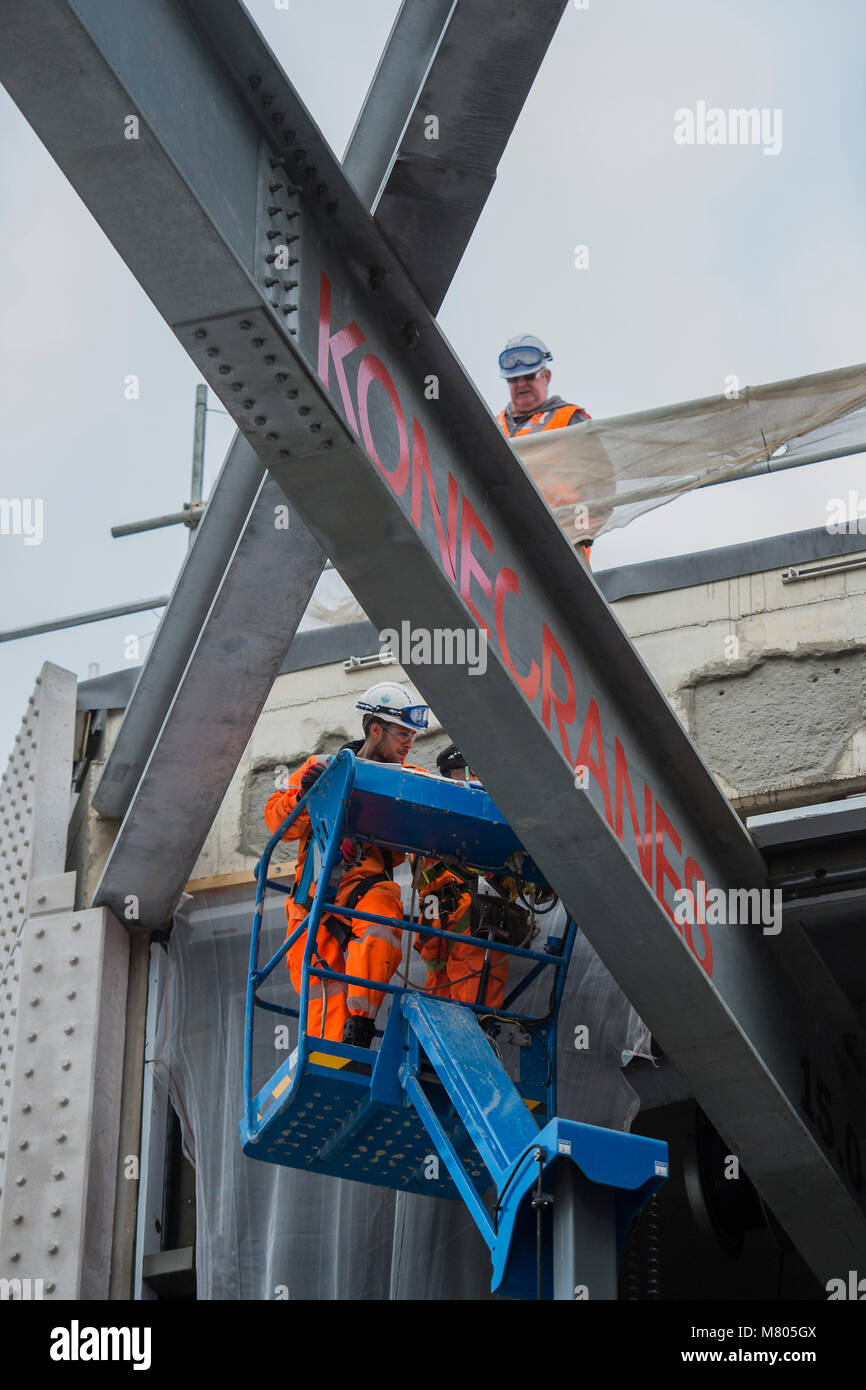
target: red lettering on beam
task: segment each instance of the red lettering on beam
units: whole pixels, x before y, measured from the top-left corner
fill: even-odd
[[[542,717],[545,727],[550,730],[551,703],[553,705],[562,748],[568,763],[572,762],[566,727],[569,723],[573,722],[576,711],[576,699],[572,673],[562,650],[545,622],[542,622]],[[567,694],[565,701],[553,690],[551,679],[551,655],[555,656],[565,677]]]
[[[473,532],[477,535],[489,553],[493,552],[493,541],[464,494],[462,501],[461,528],[461,563],[459,592],[479,625],[490,635],[489,627],[477,610],[470,597],[471,580],[475,578],[485,595],[490,598],[492,590],[491,581],[472,552],[471,545]]]
[[[641,831],[628,771],[624,748],[619,739],[615,737],[615,789],[614,794],[615,816],[615,832],[619,841],[623,842],[623,788],[626,793],[631,821],[643,876],[648,884],[652,886],[653,832],[653,804],[652,793],[648,784],[644,783],[644,827]]]
[[[527,676],[521,676],[514,665],[505,636],[503,617],[504,600],[509,591],[518,594],[519,588],[519,580],[515,572],[504,566],[498,573],[494,588],[494,613],[498,644],[507,669],[520,688],[529,704],[533,702],[538,692],[541,674],[538,664],[533,660]]]
[[[362,437],[367,450],[397,497],[402,496],[409,478],[409,443],[404,413],[393,381],[385,365],[374,354],[366,354],[359,367],[357,385],[358,409],[360,417]],[[395,468],[390,471],[385,468],[376,450],[370,427],[367,401],[370,386],[374,380],[379,381],[386,391],[393,409],[399,438],[399,457]]]
[[[320,286],[318,361],[318,375],[325,388],[329,387],[329,368],[331,357],[333,359],[344,411],[348,423],[357,436],[358,432],[357,420],[346,378],[343,360],[348,354],[365,341],[365,336],[355,321],[335,334],[330,334],[331,283],[322,272]]]
[[[607,768],[598,706],[595,700],[591,698],[589,705],[574,766],[579,767],[585,766],[603,791],[606,820],[613,828],[613,818]],[[597,759],[592,756],[592,745],[594,741],[598,751]]]
[[[422,507],[422,476],[426,483],[439,545],[443,569],[451,581],[456,583],[456,540],[458,493],[457,483],[452,474],[448,472],[447,539],[443,528],[441,514],[433,480],[424,431],[417,419],[413,417],[412,444],[412,474],[411,519],[417,530],[421,531]]]
[[[706,882],[703,872],[695,859],[691,855],[685,861],[683,873],[683,887],[692,893],[695,904],[695,921],[702,936],[704,948],[703,955],[698,954],[692,935],[692,925],[687,921],[684,927],[685,938],[690,949],[708,977],[712,977],[713,965],[713,953],[711,940],[707,929],[704,910],[706,889]],[[699,895],[696,891],[696,884],[701,884],[702,891]]]
[[[660,802],[656,800],[656,827],[655,831],[656,851],[656,883],[655,887],[656,897],[678,930],[682,933],[682,926],[676,923],[672,909],[665,900],[664,892],[666,879],[677,891],[681,886],[681,882],[665,855],[664,836],[667,833],[676,851],[681,852],[681,839],[678,833],[664,812]]]

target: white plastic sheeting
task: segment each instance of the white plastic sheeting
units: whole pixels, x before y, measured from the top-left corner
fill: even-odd
[[[304,1173],[244,1157],[236,1128],[241,1114],[244,1004],[254,890],[246,885],[186,900],[177,913],[170,940],[155,1073],[167,1083],[182,1126],[185,1149],[196,1170],[198,1298],[203,1299],[483,1299],[491,1297],[489,1253],[463,1204]],[[626,1131],[638,1110],[638,1099],[620,1068],[633,1055],[650,1058],[650,1039],[644,1026],[585,939],[579,934],[567,978],[559,1026],[559,1114]],[[276,1031],[287,1019],[258,1010],[252,1086],[258,1089],[287,1055],[275,1047]],[[259,961],[266,961],[286,934],[282,895],[268,893]],[[281,964],[259,992],[266,998],[297,1005],[286,970]],[[549,983],[535,983],[516,1007],[527,1013],[546,1013]],[[537,945],[565,919],[560,907],[546,917]],[[421,984],[425,972],[414,951],[409,980]],[[588,1049],[574,1047],[578,1024],[588,1028]],[[513,1071],[516,1048],[501,1046],[503,1062]],[[295,1044],[296,1024],[291,1020],[291,1047]],[[377,1019],[382,1025],[388,1001]]]
[[[543,431],[511,440],[520,458],[572,542],[624,526],[637,516],[693,488],[751,475],[763,463],[772,470],[772,455],[787,445],[786,463],[823,447],[829,450],[865,440],[863,407],[866,403],[866,366],[860,365],[756,387],[741,386],[733,380],[724,394],[625,416],[586,422],[555,431]],[[576,508],[582,503],[589,510],[588,522]]]

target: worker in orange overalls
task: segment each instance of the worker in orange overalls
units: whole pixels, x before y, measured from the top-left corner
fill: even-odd
[[[424,989],[438,997],[473,1003],[483,1003],[494,1009],[502,1006],[509,967],[508,955],[475,945],[459,943],[436,937],[420,938],[416,946],[428,970]],[[466,879],[442,864],[432,863],[427,873],[421,903],[423,921],[434,928],[475,935],[486,930],[480,920],[478,888],[478,876],[467,872]],[[437,766],[441,774],[450,780],[467,781],[477,780],[463,755],[453,743],[437,756]],[[513,882],[509,879],[496,880],[496,886],[502,890],[500,898],[513,896]],[[487,964],[487,982],[480,999],[485,960]]]
[[[508,381],[511,401],[497,416],[497,422],[504,433],[511,438],[541,431],[559,429],[592,418],[582,407],[567,403],[558,395],[547,396],[551,373],[545,363],[553,360],[551,352],[540,338],[527,332],[511,338],[499,356],[500,376]],[[545,491],[546,500],[551,507],[576,505],[582,501],[578,493],[569,488],[567,494],[558,488],[554,496]],[[588,567],[591,539],[583,542],[582,553]]]
[[[426,770],[404,763],[419,729],[427,729],[428,707],[414,703],[407,689],[392,682],[381,682],[366,690],[355,707],[362,711],[363,739],[346,744],[358,757],[393,764],[427,775]],[[401,930],[378,923],[330,916],[320,923],[317,939],[317,953],[329,970],[388,984],[401,960]],[[346,838],[341,846],[343,872],[336,895],[335,904],[403,921],[402,893],[393,880],[393,869],[406,855]],[[375,1018],[383,997],[382,992],[310,976],[307,1033],[369,1048],[375,1033]],[[329,759],[311,754],[290,778],[287,791],[273,794],[265,805],[265,821],[272,834],[323,772]],[[310,819],[303,813],[282,838],[301,840],[294,884],[297,890],[311,838]],[[306,933],[302,934],[290,949],[287,961],[293,984],[299,995]],[[316,885],[311,885],[308,902],[287,898],[288,938],[307,913]]]

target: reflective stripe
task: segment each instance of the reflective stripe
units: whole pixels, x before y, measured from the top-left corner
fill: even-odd
[[[350,1012],[361,1010],[364,1017],[370,1017],[369,1009],[370,1003],[368,996],[364,996],[349,994],[347,997],[347,1006]]]
[[[400,950],[400,937],[397,931],[381,923],[358,923],[357,926],[366,928],[360,934],[355,928],[356,942],[361,942],[374,938],[382,940],[397,950]]]
[[[317,977],[311,976],[309,983],[309,1000],[319,1000],[322,998],[323,986],[325,995],[330,996],[337,994],[343,993],[346,987],[338,981],[328,979],[324,981]]]

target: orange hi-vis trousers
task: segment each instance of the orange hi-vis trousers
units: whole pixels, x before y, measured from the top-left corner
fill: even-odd
[[[417,948],[427,967],[424,989],[439,998],[472,1003],[481,1003],[495,1009],[502,1006],[508,974],[509,962],[507,954],[491,951],[476,945],[453,942],[439,938],[420,938]],[[471,894],[465,886],[460,892],[455,908],[441,918],[424,919],[430,926],[438,929],[471,934]],[[434,896],[450,878],[454,883],[461,882],[447,871],[430,882],[427,892]],[[478,999],[482,969],[489,953],[488,977],[483,1000]]]
[[[318,955],[326,967],[336,972],[388,984],[399,966],[402,956],[400,927],[353,918],[343,918],[352,931],[346,950],[324,922],[320,923],[317,938]],[[348,1015],[376,1018],[384,993],[364,986],[310,976],[307,1030],[309,1035],[340,1041]],[[402,921],[403,911],[400,889],[394,882],[375,883],[354,905],[361,911]],[[303,960],[307,937],[303,932],[287,953],[293,987],[300,996]],[[286,906],[290,934],[305,916],[305,909],[288,898]],[[353,886],[353,876],[347,875],[341,883],[335,900],[339,906],[345,903]]]

